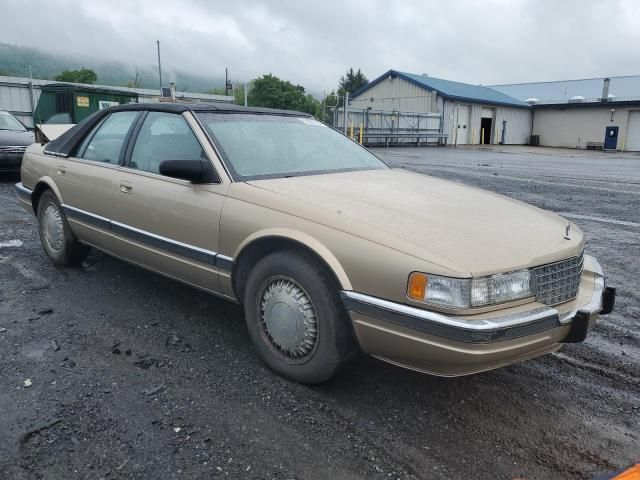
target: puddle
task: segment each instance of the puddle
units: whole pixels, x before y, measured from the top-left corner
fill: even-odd
[[[5,248],[20,247],[24,244],[21,240],[9,240],[7,241],[0,241],[0,248]]]

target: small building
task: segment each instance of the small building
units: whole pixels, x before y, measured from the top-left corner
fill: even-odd
[[[441,133],[447,135],[448,145],[483,144],[528,144],[531,133],[532,123],[531,106],[523,101],[491,88],[436,78],[425,75],[407,73],[394,70],[390,70],[353,93],[350,100],[349,111],[393,113],[416,115],[428,114],[439,117],[438,128]]]
[[[640,151],[640,75],[615,77],[501,85],[493,85],[493,89],[531,104],[533,108],[532,136],[537,143],[544,146],[576,148],[580,149],[591,148],[610,150]]]

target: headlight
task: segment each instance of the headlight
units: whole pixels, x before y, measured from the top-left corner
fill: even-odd
[[[532,274],[530,270],[525,269],[514,272],[472,279],[464,279],[445,277],[415,272],[410,275],[407,290],[407,295],[409,299],[447,308],[465,309],[473,307],[478,307],[508,302],[533,296]]]

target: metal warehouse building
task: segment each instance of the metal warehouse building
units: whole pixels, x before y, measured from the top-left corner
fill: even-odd
[[[394,70],[390,70],[352,94],[349,108],[349,112],[363,112],[363,117],[368,119],[373,115],[387,115],[395,113],[412,114],[418,118],[423,114],[428,119],[435,117],[438,131],[448,136],[448,144],[453,145],[478,144],[524,144],[529,142],[532,125],[531,106],[523,101],[491,88],[435,78],[425,75],[407,73]],[[366,132],[368,121],[363,121]]]
[[[536,138],[540,145],[546,146],[576,148],[601,148],[609,150],[640,151],[640,76],[621,76],[619,77],[583,79],[575,80],[503,85],[491,86],[496,90],[532,105],[533,119],[532,135]]]

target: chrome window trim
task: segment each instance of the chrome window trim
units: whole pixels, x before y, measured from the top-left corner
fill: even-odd
[[[208,141],[212,149],[216,155],[219,162],[222,166],[228,178],[231,183],[235,182],[235,180],[231,174],[230,170],[228,166],[225,162],[222,156],[213,139],[199,117],[197,113],[190,111],[194,120],[195,120],[200,129],[203,133]]]

